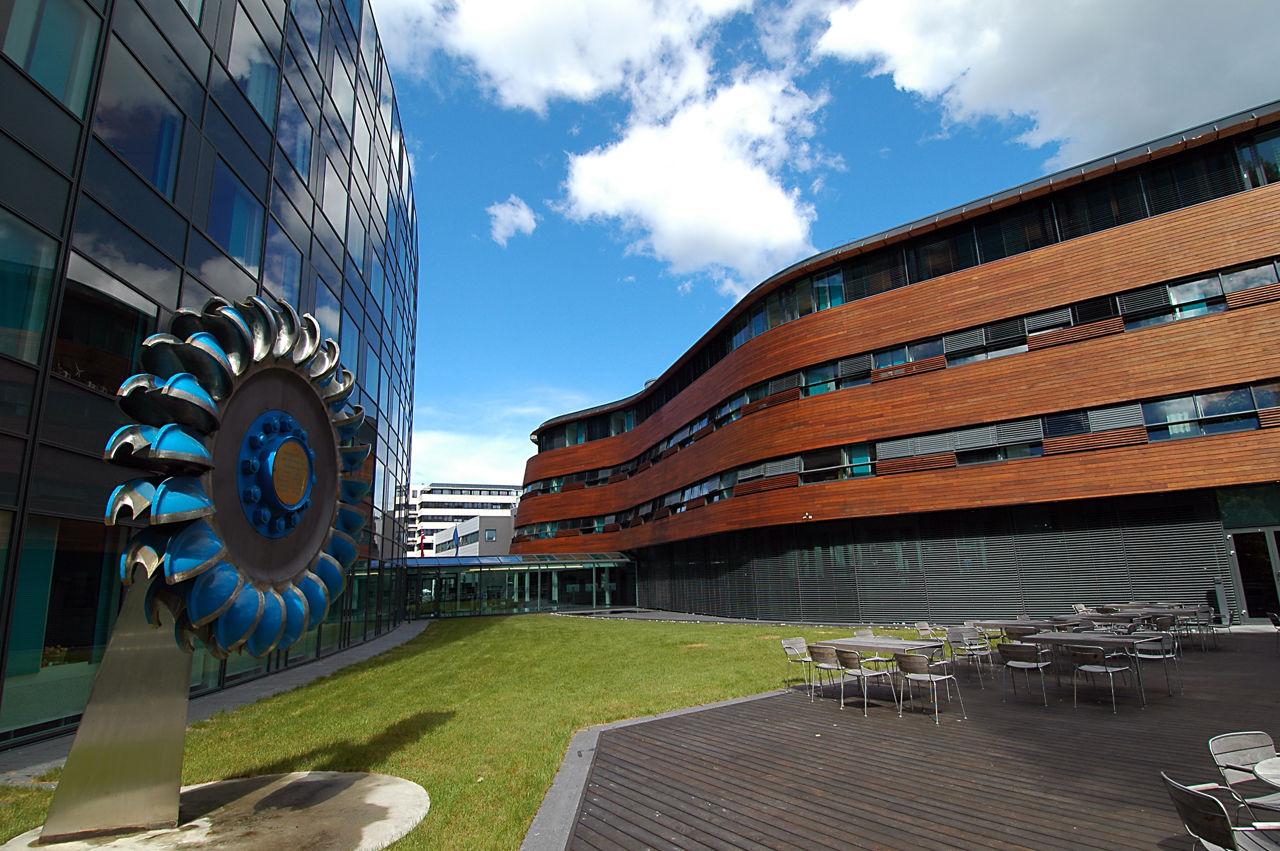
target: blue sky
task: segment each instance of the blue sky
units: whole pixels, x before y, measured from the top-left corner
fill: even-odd
[[[805,0],[754,4],[745,0],[556,0],[372,0],[393,69],[406,139],[414,161],[421,250],[413,479],[417,481],[520,481],[531,429],[549,416],[628,395],[662,372],[745,292],[778,269],[804,256],[1001,189],[1052,170],[1280,97],[1271,59],[1276,23],[1240,28],[1250,5],[1158,2],[1030,4],[997,0],[914,2],[910,0]]]

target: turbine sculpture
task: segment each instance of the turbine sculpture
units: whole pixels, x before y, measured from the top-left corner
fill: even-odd
[[[103,459],[138,470],[139,475],[116,487],[107,501],[105,523],[142,522],[119,560],[119,578],[128,590],[41,836],[41,842],[176,824],[192,652],[198,640],[218,659],[240,651],[259,658],[294,645],[306,631],[321,623],[345,584],[344,572],[354,562],[365,515],[357,508],[370,486],[358,475],[372,448],[358,438],[365,413],[348,402],[354,388],[353,374],[341,367],[338,343],[322,338],[318,320],[285,304],[252,297],[235,304],[215,297],[200,311],[178,310],[167,333],[153,334],[142,343],[140,358],[146,372],[127,378],[117,392],[120,407],[133,423],[119,428],[108,440]]]

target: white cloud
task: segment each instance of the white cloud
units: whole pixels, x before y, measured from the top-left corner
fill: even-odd
[[[1021,0],[861,0],[835,9],[816,49],[820,53],[871,65],[872,75],[891,74],[896,87],[941,103],[949,122],[971,122],[985,117],[1030,119],[1032,125],[1018,140],[1032,147],[1061,142],[1050,167],[1079,162],[1274,99],[1276,95],[1274,47],[1280,37],[1280,16],[1263,14],[1251,0],[1221,0],[1212,4],[1189,0],[1130,0],[1120,3],[1097,0],[1038,4]]]
[[[522,482],[526,461],[536,450],[529,437],[535,427],[550,417],[587,407],[590,401],[580,393],[538,386],[531,389],[527,398],[475,396],[445,400],[438,399],[432,404],[421,404],[416,407],[410,478],[414,482],[477,482],[501,484]]]
[[[671,105],[704,90],[708,77],[708,59],[700,42],[710,25],[750,5],[750,0],[541,0],[516,6],[504,0],[376,0],[381,32],[390,60],[403,70],[423,72],[432,48],[439,47],[467,61],[503,105],[543,112],[549,101],[558,98],[587,102],[606,92],[629,88],[636,99]]]
[[[706,98],[686,103],[664,122],[633,122],[618,141],[570,158],[563,210],[572,220],[618,221],[637,236],[631,247],[666,262],[675,274],[705,273],[718,280],[721,291],[738,297],[765,276],[814,250],[808,240],[815,209],[782,181],[785,168],[807,168],[815,163],[808,142],[815,132],[813,117],[826,101],[798,90],[786,75],[761,73],[732,82]]]
[[[678,285],[676,289],[679,294],[683,296],[689,294],[693,291],[694,285],[691,280],[685,280]]]
[[[506,201],[494,203],[485,209],[490,218],[491,239],[500,246],[506,247],[508,240],[516,234],[531,235],[537,226],[537,217],[525,202],[513,193]]]

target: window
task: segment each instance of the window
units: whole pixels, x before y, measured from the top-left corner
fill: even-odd
[[[39,359],[57,252],[57,243],[0,208],[0,352],[30,363],[35,363]]]
[[[1043,453],[1043,447],[1040,441],[984,448],[973,450],[957,452],[956,456],[958,465],[968,465],[988,463],[1034,457],[1041,457]]]
[[[1253,429],[1258,428],[1258,420],[1253,411],[1254,399],[1248,388],[1227,390],[1162,400],[1143,404],[1144,419],[1148,427],[1149,439],[1159,441]]]
[[[267,225],[266,253],[263,272],[263,283],[267,290],[280,299],[296,307],[299,303],[301,276],[301,254],[273,218],[269,218]]]
[[[83,116],[96,52],[100,20],[86,5],[78,0],[8,0],[0,9],[0,33],[3,37],[3,52],[77,116]]]
[[[218,158],[215,162],[210,200],[208,231],[211,237],[235,260],[256,279],[260,271],[263,240],[264,209],[240,180],[222,160]]]
[[[302,34],[313,59],[318,63],[320,52],[320,44],[323,25],[323,14],[319,5],[315,0],[293,0],[291,7],[295,20]]]
[[[341,309],[339,301],[322,279],[317,277],[315,291],[315,315],[323,334],[327,337],[339,339]],[[348,357],[352,356],[349,352]]]
[[[812,284],[813,288],[813,295],[817,311],[829,308],[842,305],[844,301],[844,291],[842,273],[838,270],[815,277]]]
[[[109,49],[94,117],[93,130],[117,153],[167,198],[172,197],[177,170],[183,125],[183,115],[121,42],[113,38]]]
[[[908,359],[913,362],[919,361],[938,356],[943,354],[943,341],[939,338],[911,344],[908,348]]]
[[[195,24],[199,26],[201,19],[203,0],[177,0],[184,9]]]
[[[1222,288],[1225,293],[1231,293],[1276,283],[1277,279],[1276,268],[1273,263],[1269,262],[1264,264],[1231,271],[1221,274]]]
[[[881,369],[906,363],[908,359],[908,354],[906,345],[880,351],[874,354],[874,368]]]
[[[802,484],[806,484],[873,475],[870,454],[869,444],[856,444],[851,446],[835,447],[811,451],[801,455],[800,459],[801,465],[800,480]]]
[[[828,363],[804,370],[804,394],[810,396],[825,394],[836,389],[836,363]]]
[[[1252,390],[1256,409],[1262,409],[1280,407],[1280,382],[1270,382],[1265,384],[1255,385]]]
[[[309,177],[312,137],[312,127],[288,84],[282,88],[277,133],[277,140],[289,161],[306,183]]]
[[[72,254],[69,262],[53,357],[53,372],[69,380],[112,395],[124,379],[134,373],[142,340],[156,328],[157,307],[112,276],[102,271],[76,254]]]
[[[330,158],[324,157],[324,181],[321,207],[326,218],[339,234],[346,233],[347,193],[345,186],[345,170]]]
[[[497,538],[497,529],[486,528],[484,531],[484,538],[485,542],[496,542]]]
[[[269,127],[274,127],[279,72],[274,59],[243,8],[237,4],[229,61],[229,72],[254,108]]]
[[[366,232],[359,215],[359,211],[353,208],[349,214],[347,229],[346,246],[352,262],[363,277],[365,271],[365,242]]]
[[[350,130],[353,125],[353,112],[355,104],[355,94],[351,78],[338,54],[335,52],[332,64],[329,84],[332,98],[344,127]]]

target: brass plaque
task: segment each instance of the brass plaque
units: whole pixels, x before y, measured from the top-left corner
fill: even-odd
[[[301,501],[306,492],[310,471],[310,463],[305,451],[300,443],[291,440],[284,443],[276,450],[271,471],[272,485],[279,500],[286,506],[291,506]]]

